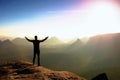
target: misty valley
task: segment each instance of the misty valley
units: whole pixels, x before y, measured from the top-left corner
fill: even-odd
[[[109,34],[97,35],[89,38],[88,42],[87,43],[83,43],[80,38],[73,41],[70,41],[66,43],[62,41],[55,37],[52,37],[45,42],[40,44],[41,55],[40,57],[41,61],[41,65],[54,70],[65,70],[73,72],[84,77],[88,79],[90,79],[100,73],[106,73],[109,79],[110,80],[119,80],[120,78],[120,37],[120,33],[116,33],[112,34]],[[17,39],[9,40],[8,39],[6,40],[0,41],[0,64],[2,64],[11,61],[17,61],[15,60],[22,61],[28,61],[32,62],[33,51],[33,47],[32,43],[27,42],[24,38],[15,38]]]

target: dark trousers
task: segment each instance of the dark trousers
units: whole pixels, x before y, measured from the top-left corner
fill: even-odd
[[[33,64],[35,64],[35,60],[37,54],[38,57],[38,66],[40,66],[40,51],[34,51],[33,60]]]

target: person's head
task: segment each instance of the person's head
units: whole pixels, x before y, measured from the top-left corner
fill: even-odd
[[[37,36],[35,36],[35,40],[37,40]]]

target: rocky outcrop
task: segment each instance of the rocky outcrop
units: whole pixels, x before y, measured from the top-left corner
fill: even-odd
[[[45,68],[42,66],[31,65],[33,64],[29,62],[25,62],[21,61],[23,62],[12,62],[4,64],[0,66],[0,80],[16,80],[14,79],[21,80],[87,80],[84,78],[80,77],[73,73],[66,71],[55,71]]]

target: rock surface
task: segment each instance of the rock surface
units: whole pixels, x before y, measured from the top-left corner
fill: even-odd
[[[73,73],[66,71],[55,71],[45,68],[42,66],[31,65],[33,64],[29,62],[18,61],[20,62],[12,62],[4,64],[0,66],[0,80],[87,80],[84,78],[80,77]]]

